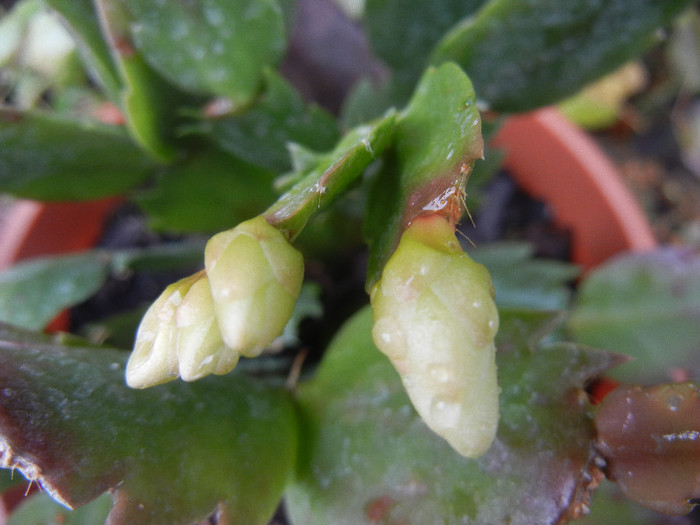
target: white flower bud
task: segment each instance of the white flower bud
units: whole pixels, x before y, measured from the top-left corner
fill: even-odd
[[[126,368],[126,383],[133,388],[145,388],[174,380],[178,375],[178,362],[176,350],[177,327],[175,317],[175,313],[183,298],[192,285],[198,280],[200,274],[194,274],[168,286],[160,296],[149,308],[143,318],[138,329],[134,349],[128,361]]]
[[[385,266],[381,278],[370,292],[374,316],[373,338],[375,343],[391,360],[401,377],[407,392],[418,413],[430,428],[449,442],[456,451],[467,457],[477,457],[489,448],[495,436],[499,414],[494,338],[498,328],[498,314],[493,298],[493,287],[487,270],[463,252],[449,222],[438,214],[417,218],[403,234],[396,250]]]
[[[214,305],[207,276],[201,271],[200,277],[189,289],[182,300],[175,313],[175,318],[177,329],[177,339],[176,343],[180,377],[186,381],[193,381],[210,374],[223,375],[234,369],[239,359],[239,354],[224,345],[214,310]]]
[[[255,357],[276,338],[281,334],[292,313],[302,285],[304,269],[302,254],[293,247],[280,231],[269,224],[262,215],[242,223],[230,230],[217,234],[209,240],[205,250],[205,268],[208,276],[218,322],[225,344],[246,357]]]

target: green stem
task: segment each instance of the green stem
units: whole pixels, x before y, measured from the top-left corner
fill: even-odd
[[[307,175],[300,174],[300,180],[263,214],[268,223],[278,228],[292,241],[299,235],[309,220],[315,215],[329,206],[355,182],[369,164],[375,160],[391,142],[396,118],[396,112],[391,110],[381,118],[369,124],[357,127],[350,131],[331,152],[323,156],[315,167]]]

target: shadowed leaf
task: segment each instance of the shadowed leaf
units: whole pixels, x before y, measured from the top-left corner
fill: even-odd
[[[109,96],[115,102],[119,102],[120,98],[119,94],[121,87],[121,82],[118,73],[110,55],[110,52],[102,37],[99,22],[92,0],[46,0],[49,6],[59,12],[73,31],[83,59],[95,74]]]
[[[15,475],[10,471],[4,470],[0,470],[0,494],[6,490],[21,484],[26,484],[26,480],[20,475]]]
[[[0,110],[0,190],[27,198],[50,200],[78,200],[95,199],[121,193],[133,187],[145,179],[154,167],[154,163],[137,148],[121,128],[89,122],[70,120],[35,111],[22,113],[10,110]]]
[[[72,511],[57,503],[46,494],[35,494],[22,503],[12,514],[6,525],[96,525],[105,521],[111,505],[111,499],[108,494],[104,494],[81,508]]]
[[[662,0],[605,0],[593,2],[564,2],[557,0],[493,0],[485,4],[475,16],[464,20],[445,36],[437,46],[432,62],[455,61],[469,74],[478,89],[478,96],[492,109],[500,111],[525,111],[554,102],[574,93],[583,86],[620,66],[658,41],[657,29],[668,23],[692,2],[688,0],[669,2]]]
[[[475,12],[485,1],[481,0],[420,0],[411,2],[410,7],[402,0],[368,0],[366,5],[365,21],[373,49],[392,69],[394,86],[400,95],[409,95],[420,75],[427,65],[429,56],[435,45],[445,33],[449,29],[458,21]]]
[[[119,104],[125,115],[127,126],[135,140],[148,152],[160,161],[172,161],[176,153],[172,143],[174,136],[174,129],[177,117],[174,110],[185,97],[155,72],[144,59],[143,54],[136,49],[130,31],[133,20],[125,3],[114,0],[93,0],[100,21],[103,34],[123,84]],[[131,5],[140,5],[140,3],[131,3]]]
[[[192,131],[203,133],[222,149],[247,162],[279,174],[292,170],[289,148],[291,144],[299,144],[314,151],[326,151],[333,147],[339,136],[337,126],[332,116],[316,106],[307,106],[298,92],[282,78],[272,72],[268,72],[266,91],[259,103],[238,114],[211,117],[192,127]]]
[[[534,258],[534,247],[525,243],[504,242],[487,245],[467,250],[472,258],[489,268],[496,293],[496,304],[502,308],[520,308],[550,310],[563,310],[567,308],[571,294],[569,283],[580,274],[579,269],[573,265],[554,260]]]
[[[273,188],[274,173],[243,161],[213,147],[203,149],[185,160],[165,169],[160,173],[155,185],[137,196],[137,202],[148,213],[149,225],[156,230],[174,232],[214,232],[227,229],[239,222],[262,213],[277,196]]]
[[[700,257],[686,250],[666,248],[651,253],[624,255],[616,258],[587,276],[580,285],[577,299],[567,326],[579,342],[600,348],[605,348],[629,355],[633,360],[611,372],[612,376],[623,381],[652,383],[676,378],[673,374],[700,379],[700,362],[698,358],[700,335]]]
[[[74,255],[49,256],[22,262],[0,273],[0,321],[28,329],[39,330],[66,308],[74,306],[96,293],[105,282],[110,273],[117,273],[135,270],[168,270],[200,265],[202,261],[203,244],[194,241],[175,244],[165,244],[146,248],[110,251],[96,250]]]
[[[0,273],[0,321],[33,330],[40,330],[62,310],[86,299],[96,292],[106,279],[109,271],[108,258],[103,254],[92,252],[87,254],[73,255],[45,258],[22,263]]]
[[[520,348],[528,348],[534,350],[543,339],[554,330],[561,325],[565,317],[565,313],[560,311],[552,311],[521,308],[506,308],[499,308],[500,325],[496,338],[497,347],[501,352],[510,351]]]

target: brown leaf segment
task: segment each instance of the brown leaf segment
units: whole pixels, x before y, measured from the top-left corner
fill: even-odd
[[[693,382],[648,387],[634,386],[621,386],[607,396],[596,411],[595,420],[598,433],[597,447],[608,462],[607,475],[616,482],[627,496],[644,506],[663,513],[678,515],[687,514],[692,508],[692,500],[700,498],[700,386]]]

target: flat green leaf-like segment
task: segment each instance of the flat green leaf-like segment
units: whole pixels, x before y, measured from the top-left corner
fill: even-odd
[[[122,272],[128,270],[164,270],[201,265],[203,245],[195,243],[184,243],[180,245],[164,245],[152,248],[108,252],[97,250],[76,255],[67,255],[42,258],[19,263],[0,274],[0,321],[32,330],[40,330],[64,309],[76,305],[96,293],[106,280],[110,272]]]
[[[483,156],[480,116],[475,104],[475,96],[470,80],[456,65],[450,63],[428,70],[422,78],[408,106],[401,114],[397,122],[392,154],[377,176],[369,197],[366,234],[370,243],[370,255],[368,271],[368,289],[377,280],[386,261],[393,252],[403,231],[414,218],[424,213],[439,212],[455,208],[460,216],[463,211],[461,202],[467,177],[475,160]],[[458,220],[454,212],[448,212],[452,220]]]
[[[130,30],[136,46],[152,66],[175,85],[188,92],[230,97],[236,105],[246,105],[259,89],[265,68],[276,64],[281,57],[285,47],[285,28],[282,11],[276,0],[205,0],[198,2],[179,0],[163,2],[156,0],[143,0],[129,3],[129,10],[134,17]]]
[[[24,477],[20,475],[16,475],[10,471],[4,470],[0,470],[0,495],[5,491],[9,489],[20,485],[21,484],[27,485],[27,482]]]
[[[572,345],[541,346],[532,351],[522,339],[506,342],[511,350],[497,353],[501,394],[501,420],[496,441],[485,455],[474,461],[458,455],[444,440],[432,433],[416,415],[390,362],[373,346],[371,338],[372,315],[368,308],[350,320],[330,348],[315,377],[298,391],[303,419],[301,461],[297,480],[287,492],[287,509],[294,523],[391,523],[418,524],[433,523],[438,516],[442,523],[530,525],[534,523],[556,523],[559,518],[573,512],[584,498],[591,472],[588,462],[593,436],[582,386],[586,380],[612,364],[614,357]],[[538,319],[522,322],[538,333],[549,317],[540,314]]]
[[[137,202],[147,212],[150,226],[157,230],[174,232],[214,232],[224,230],[244,220],[261,214],[278,195],[273,188],[274,173],[251,164],[218,149],[212,147],[199,150],[189,158],[162,170],[155,185],[137,196]]]
[[[27,329],[40,330],[63,309],[85,300],[98,290],[108,275],[108,258],[94,253],[43,259],[27,262],[11,268],[0,274],[0,321],[13,324]]]
[[[445,33],[449,29],[458,21],[473,13],[483,4],[486,0],[415,0],[409,4],[402,0],[368,0],[365,7],[365,23],[372,47],[379,57],[392,68],[394,88],[403,94],[409,95],[427,64],[429,56],[435,45]]]
[[[47,495],[39,493],[31,496],[21,503],[19,507],[13,511],[11,516],[5,525],[97,525],[105,522],[111,506],[111,497],[106,493],[84,506],[72,511],[57,503]]]
[[[693,2],[689,0],[666,1],[662,0],[612,0],[573,2],[554,0],[494,0],[489,2],[471,19],[467,19],[446,35],[436,48],[432,62],[455,61],[467,72],[478,89],[478,95],[491,109],[507,112],[524,111],[555,102],[574,93],[586,84],[612,71],[657,42],[656,31]]]
[[[332,116],[316,106],[307,106],[297,91],[282,78],[274,73],[268,71],[266,91],[260,102],[241,113],[229,116],[213,117],[204,121],[194,130],[205,134],[222,149],[247,162],[279,174],[289,171],[293,168],[290,158],[289,145],[293,143],[315,151],[327,151],[333,147],[339,138],[337,126]]]
[[[273,514],[296,458],[296,418],[287,392],[237,374],[189,384],[178,382],[146,390],[130,390],[123,381],[126,353],[108,349],[63,347],[23,334],[4,332],[0,341],[0,461],[6,469],[15,466],[38,481],[45,492],[67,505],[81,506],[112,487],[114,505],[107,521],[112,525],[141,523],[158,524],[192,524],[219,508],[232,523],[265,524]]]
[[[698,342],[700,338],[700,257],[693,253],[672,248],[668,248],[645,254],[631,254],[617,258],[589,275],[580,285],[577,299],[567,326],[577,340],[582,343],[626,354],[634,359],[611,372],[613,376],[624,381],[650,383],[668,381],[672,376],[672,370],[685,369],[688,377],[700,378],[700,366],[698,358]]]
[[[515,308],[549,310],[567,310],[571,293],[569,285],[580,273],[576,266],[558,261],[534,258],[534,247],[528,243],[504,242],[481,246],[468,250],[471,257],[489,269],[496,294],[495,298],[497,306],[501,308]]]
[[[33,111],[27,112],[17,112],[10,110],[0,110],[0,191],[26,198],[45,200],[80,200],[95,199],[125,192],[145,179],[155,164],[135,146],[120,128],[90,122],[71,120]]]
[[[46,0],[49,6],[59,12],[72,30],[82,57],[92,74],[96,75],[96,80],[102,85],[109,96],[117,104],[120,100],[121,80],[111,57],[109,49],[102,36],[93,0]]]
[[[177,116],[174,110],[180,105],[184,96],[158,74],[147,64],[141,51],[136,48],[130,31],[133,21],[125,2],[118,0],[94,0],[103,33],[121,77],[123,88],[119,105],[124,112],[128,127],[135,140],[148,152],[158,160],[167,161],[174,159],[175,152],[172,142],[174,135],[173,131]],[[140,5],[140,2],[132,2],[128,5]]]
[[[300,179],[265,212],[265,217],[268,222],[286,233],[290,239],[296,238],[303,229],[309,219],[332,203],[360,177],[367,166],[380,156],[393,138],[396,113],[390,110],[382,117],[368,124],[354,128],[345,135],[331,152],[306,159],[311,164],[300,172],[289,176]]]
[[[96,250],[92,252],[94,256],[109,256],[112,272],[147,271],[167,271],[200,266],[204,263],[202,255],[207,239],[192,239],[177,243],[165,243],[139,248],[106,251]]]

